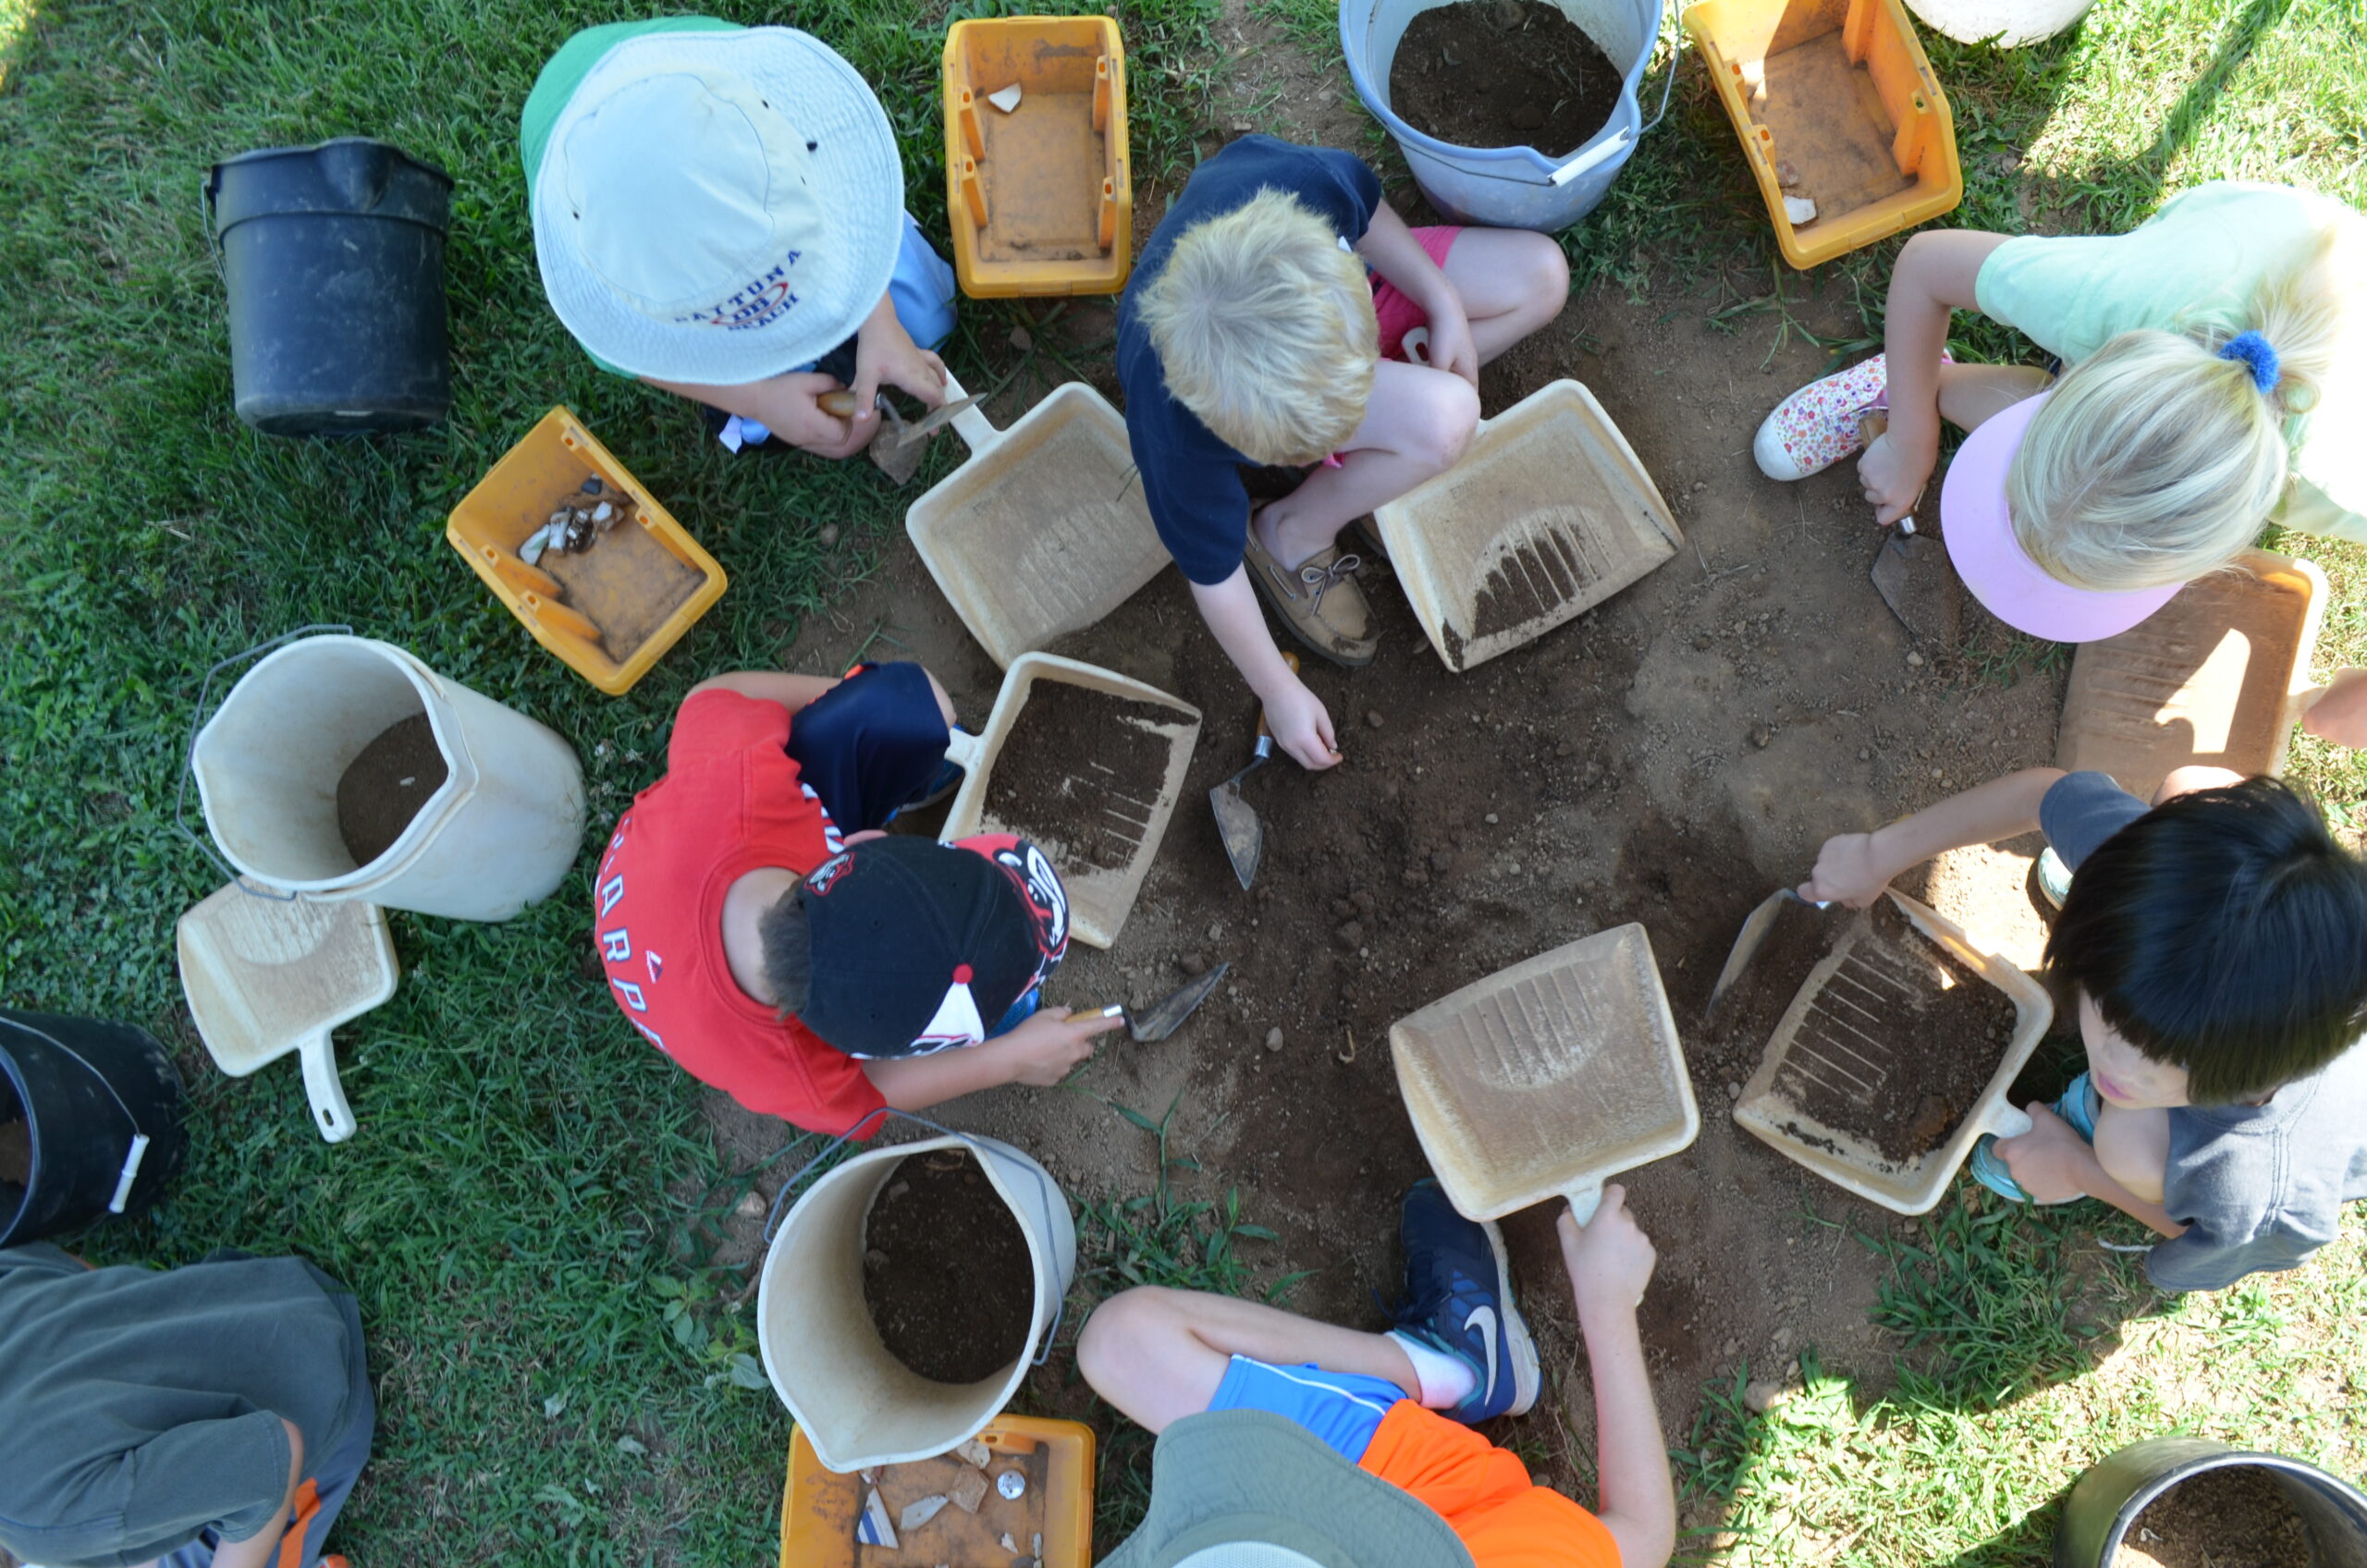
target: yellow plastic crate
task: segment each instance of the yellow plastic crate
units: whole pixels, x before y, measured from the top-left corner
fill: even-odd
[[[1683,11],[1683,23],[1695,42],[1745,148],[1786,261],[1804,270],[1953,210],[1962,199],[1962,179],[1949,108],[1900,0],[1702,0]],[[1809,197],[1818,207],[1815,221],[1796,227],[1785,213],[1784,196]],[[1797,182],[1782,184],[1786,165]]]
[[[1123,52],[1117,23],[1107,16],[1020,18],[958,21],[950,29],[942,55],[948,206],[960,287],[972,297],[1108,294],[1123,288],[1132,263],[1132,212]],[[1015,85],[1023,95],[1016,108],[1007,113],[987,102],[990,95]]]
[[[860,1475],[833,1472],[823,1466],[801,1429],[794,1430],[781,1513],[781,1568],[935,1568],[937,1564],[1002,1563],[1036,1554],[1035,1537],[1042,1537],[1038,1568],[1090,1568],[1096,1445],[1091,1428],[1072,1421],[1003,1415],[977,1435],[992,1454],[987,1478],[1015,1469],[1027,1480],[1020,1499],[1005,1499],[990,1484],[976,1513],[966,1513],[950,1503],[927,1523],[900,1536],[899,1549],[858,1545],[854,1533],[867,1488]],[[945,1490],[971,1465],[954,1454],[881,1468],[876,1472],[891,1523],[898,1523],[904,1505]],[[1010,1534],[1017,1550],[1004,1552],[999,1537]]]
[[[567,408],[555,406],[488,473],[450,513],[446,538],[534,639],[601,692],[617,696],[628,692],[723,594],[729,582],[722,569]],[[561,502],[580,496],[584,480],[601,480],[604,497],[626,508],[629,514],[592,549],[571,557],[546,552],[536,566],[521,560],[516,551]]]

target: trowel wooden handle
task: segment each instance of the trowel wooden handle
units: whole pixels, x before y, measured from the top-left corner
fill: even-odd
[[[837,418],[849,419],[854,416],[858,410],[857,399],[850,390],[839,389],[820,394],[816,400],[817,404],[824,412]]]

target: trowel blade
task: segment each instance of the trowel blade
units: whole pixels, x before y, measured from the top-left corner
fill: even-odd
[[[1211,789],[1209,798],[1223,846],[1241,888],[1245,890],[1251,886],[1262,855],[1263,823],[1241,795],[1241,774]]]
[[[1767,935],[1787,903],[1797,903],[1811,910],[1819,908],[1789,888],[1780,888],[1758,904],[1747,918],[1712,987],[1702,1014],[1707,1020],[1749,968]]]
[[[1220,963],[1137,1014],[1130,1011],[1127,1020],[1132,1039],[1140,1043],[1152,1043],[1165,1039],[1215,990],[1229,970],[1229,961]]]
[[[975,406],[975,396],[965,396],[937,408],[920,420],[899,424],[888,439],[900,447],[916,446],[939,428],[955,419],[960,413]]]
[[[1946,647],[1955,647],[1961,638],[1962,586],[1941,540],[1928,534],[1895,533],[1880,549],[1870,573],[1871,581],[1888,606],[1911,634]]]

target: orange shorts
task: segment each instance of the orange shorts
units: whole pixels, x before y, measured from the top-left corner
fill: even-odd
[[[1361,1468],[1417,1498],[1444,1518],[1470,1551],[1478,1568],[1620,1568],[1617,1542],[1600,1520],[1570,1499],[1533,1483],[1520,1459],[1466,1427],[1409,1400],[1395,1404],[1382,1419],[1362,1458]]]

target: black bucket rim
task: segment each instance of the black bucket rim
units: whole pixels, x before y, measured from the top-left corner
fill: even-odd
[[[376,137],[351,135],[328,138],[312,144],[294,144],[257,149],[215,161],[210,166],[207,178],[209,190],[217,186],[222,171],[255,162],[303,154],[313,154],[332,146],[357,144],[382,147],[411,165],[449,185],[458,185],[448,171],[395,144]]]
[[[6,1095],[15,1101],[15,1117],[0,1119],[0,1126],[19,1121],[25,1127],[28,1145],[25,1182],[18,1187],[14,1206],[0,1210],[0,1237],[12,1236],[32,1202],[41,1168],[40,1128],[31,1111],[32,1097],[14,1054],[0,1050],[0,1081],[5,1081]],[[0,1191],[14,1183],[0,1182]]]
[[[448,239],[452,227],[451,202],[458,183],[448,172],[389,141],[368,136],[333,137],[315,143],[256,149],[215,162],[201,179],[201,196],[207,232],[214,246],[223,245],[231,231],[250,222],[275,217],[338,217],[407,224]],[[344,145],[380,149],[436,184],[432,203],[438,210],[433,214],[380,206],[359,208],[340,203],[324,204],[301,197],[292,202],[262,202],[225,217],[221,209],[227,173],[264,163],[314,157],[325,150]]]
[[[2213,1451],[2193,1453],[2138,1485],[2116,1512],[2100,1545],[2101,1559],[2108,1562],[2120,1549],[2127,1532],[2150,1505],[2178,1486],[2208,1471],[2243,1466],[2280,1471],[2318,1490],[2334,1494],[2367,1519],[2367,1492],[2328,1470],[2291,1455],[2217,1444]],[[2215,1444],[2215,1439],[2172,1437],[2167,1440]],[[2147,1442],[2165,1440],[2154,1438],[2123,1447],[2107,1459]]]

